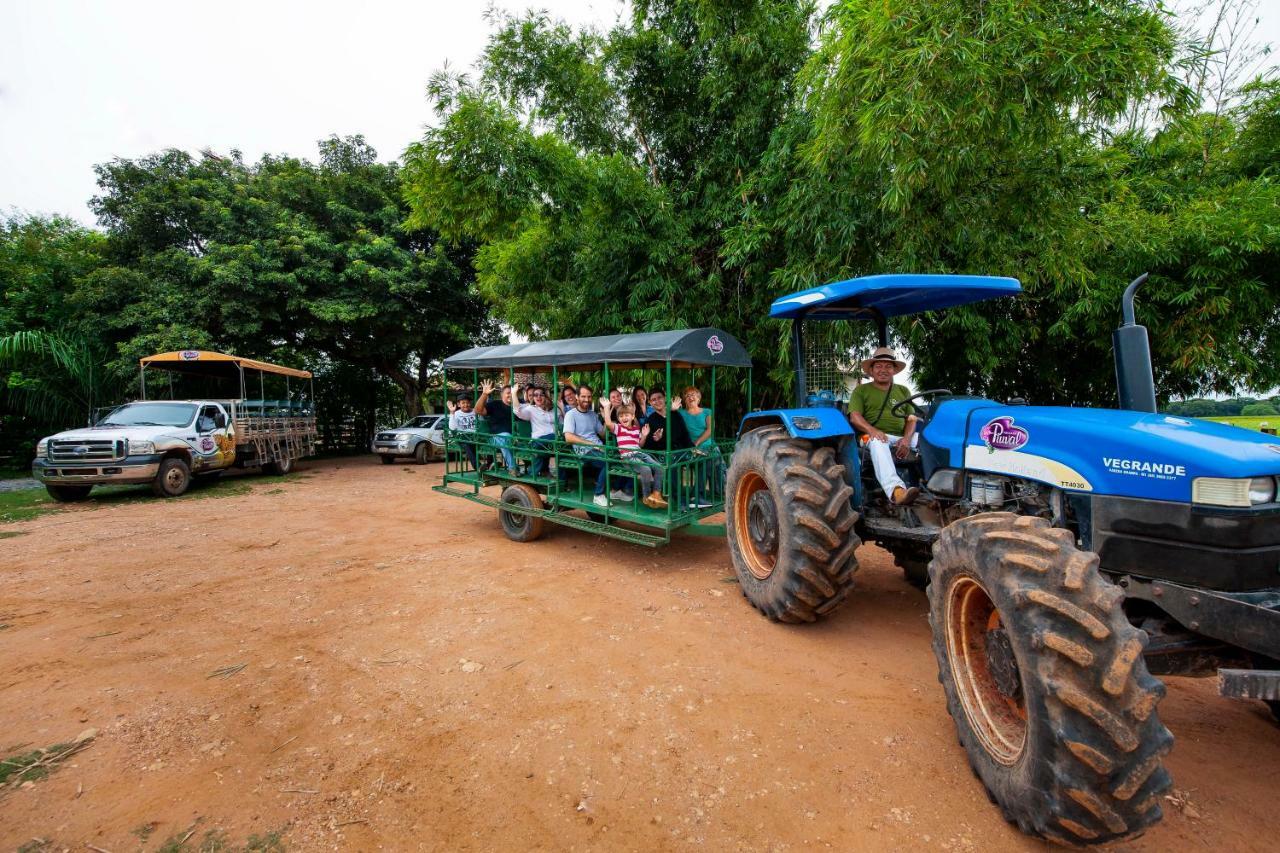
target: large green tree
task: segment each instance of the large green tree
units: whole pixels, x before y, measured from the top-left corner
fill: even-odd
[[[88,275],[77,293],[80,310],[101,317],[118,341],[117,371],[133,370],[139,355],[181,348],[223,348],[254,357],[317,360],[372,369],[400,386],[408,412],[417,413],[441,357],[495,333],[483,305],[474,292],[470,245],[463,242],[445,244],[430,229],[403,226],[408,213],[397,164],[381,162],[360,136],[321,142],[319,162],[271,156],[247,165],[237,153],[193,156],[175,149],[137,160],[117,160],[97,168],[102,193],[92,204],[107,232],[111,264]]]
[[[1151,329],[1162,396],[1275,385],[1280,379],[1274,334],[1277,299],[1276,110],[1273,85],[1257,84],[1235,110],[1201,102],[1204,86],[1186,85],[1201,48],[1181,42],[1164,8],[1137,0],[836,2],[816,24],[807,2],[636,2],[630,21],[607,33],[573,30],[537,14],[501,19],[475,76],[440,76],[432,85],[441,122],[408,152],[406,188],[418,222],[454,239],[478,239],[477,280],[501,317],[525,334],[554,336],[715,323],[743,337],[773,377],[769,393],[781,398],[791,379],[785,327],[764,320],[770,300],[788,291],[853,275],[898,271],[1002,274],[1020,277],[1027,293],[1018,300],[904,319],[894,332],[913,351],[921,384],[1052,402],[1110,403],[1115,399],[1109,342],[1122,288],[1139,272],[1153,273],[1139,300],[1140,317]]]
[[[773,354],[777,331],[759,323],[771,297],[724,254],[726,229],[741,216],[738,186],[758,161],[793,100],[796,75],[809,53],[811,3],[789,0],[713,3],[700,0],[641,0],[632,4],[631,20],[607,33],[574,31],[540,13],[501,19],[479,64],[478,76],[439,75],[431,85],[441,122],[406,153],[406,190],[414,211],[410,221],[456,240],[481,240],[476,262],[478,284],[504,321],[525,335],[556,337],[716,324]]]
[[[1119,293],[1138,272],[1153,273],[1139,298],[1140,319],[1151,327],[1158,385],[1164,396],[1245,386],[1270,387],[1280,381],[1280,362],[1272,332],[1280,299],[1275,274],[1280,225],[1274,179],[1257,165],[1274,161],[1274,138],[1263,93],[1229,116],[1202,113],[1194,91],[1178,82],[1187,56],[1161,7],[1127,0],[975,4],[909,1],[895,4],[837,3],[829,11],[816,52],[806,67],[802,99],[748,183],[748,215],[730,239],[730,252],[783,288],[805,281],[884,271],[999,274],[1019,277],[1026,291],[1021,299],[901,320],[895,329],[913,352],[920,384],[1000,395],[1025,395],[1038,402],[1115,403],[1110,332],[1119,322]],[[1155,106],[1157,130],[1120,131],[1137,105]],[[1235,127],[1250,127],[1248,148],[1232,149]],[[1206,161],[1210,133],[1220,156]]]

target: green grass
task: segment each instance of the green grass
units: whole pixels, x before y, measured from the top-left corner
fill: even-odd
[[[64,505],[54,501],[43,488],[0,493],[0,524],[27,521],[48,513],[56,512],[74,504]],[[166,500],[188,501],[228,497],[247,494],[253,491],[255,482],[261,479],[251,473],[244,476],[206,483],[194,482],[188,492],[181,497]],[[149,486],[125,485],[121,486],[96,486],[88,499],[78,505],[87,507],[108,506],[142,500],[163,501],[167,499],[154,497]]]
[[[8,785],[16,787],[27,781],[38,781],[47,777],[50,771],[62,760],[87,746],[91,740],[74,742],[60,743],[48,747],[10,756],[0,761],[0,786]]]
[[[242,846],[235,845],[222,830],[212,829],[207,831],[198,840],[190,832],[172,835],[164,841],[158,849],[157,853],[234,853],[282,853],[286,849],[281,839],[281,831],[271,831],[260,835],[251,835]]]
[[[1280,416],[1273,415],[1269,416],[1250,416],[1218,417],[1204,418],[1207,420],[1229,424],[1252,430],[1259,431],[1265,426],[1272,429],[1280,429]]]

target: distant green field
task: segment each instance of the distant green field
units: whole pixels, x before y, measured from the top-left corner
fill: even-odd
[[[1270,416],[1254,416],[1220,417],[1204,418],[1208,420],[1230,424],[1252,430],[1262,430],[1264,426],[1270,429],[1280,428],[1280,416],[1274,415]]]

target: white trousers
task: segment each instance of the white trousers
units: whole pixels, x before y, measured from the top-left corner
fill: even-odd
[[[868,439],[867,446],[871,457],[876,478],[888,498],[892,501],[895,488],[907,488],[897,473],[892,448],[902,440],[900,436],[886,434],[886,441]],[[912,450],[916,448],[918,441],[919,433],[912,434],[911,443]]]

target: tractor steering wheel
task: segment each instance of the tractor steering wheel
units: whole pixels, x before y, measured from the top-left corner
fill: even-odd
[[[897,403],[889,411],[896,417],[905,418],[905,408],[919,398],[941,396],[953,396],[953,392],[949,389],[940,388],[920,391]],[[926,421],[932,413],[933,402],[928,405],[928,411],[922,412],[922,416]]]

